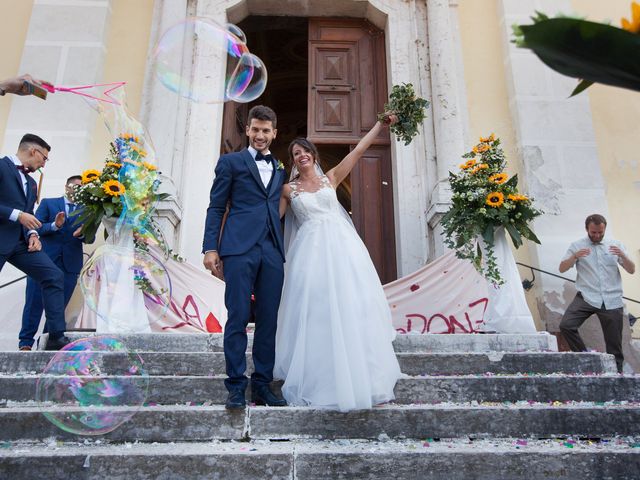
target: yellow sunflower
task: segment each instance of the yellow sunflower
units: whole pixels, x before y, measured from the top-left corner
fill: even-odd
[[[498,207],[502,206],[504,202],[504,195],[500,192],[492,192],[487,195],[486,200],[486,204],[489,206],[497,208]]]
[[[488,164],[483,163],[475,167],[471,172],[473,174],[475,174],[481,171],[481,170],[485,170],[489,168]]]
[[[467,161],[459,166],[460,168],[460,169],[464,170],[468,169],[472,167],[476,164],[476,160],[475,159],[471,159]]]
[[[509,194],[508,197],[508,199],[514,202],[525,201],[530,200],[525,195],[517,194]]]
[[[122,164],[116,162],[108,161],[110,162],[106,162],[106,167],[112,167],[117,169],[121,168]]]
[[[109,180],[103,184],[103,188],[106,194],[113,196],[119,196],[125,193],[126,190],[123,184],[122,184],[116,180]]]
[[[489,150],[491,148],[488,144],[484,143],[481,143],[473,147],[472,151],[476,154],[480,154],[485,152]]]
[[[154,171],[157,170],[157,167],[154,165],[147,162],[142,162],[142,165],[147,169],[150,171]]]
[[[622,28],[632,33],[639,34],[640,32],[640,3],[633,1],[631,7],[632,17],[630,21],[625,18],[621,19]]]
[[[487,143],[495,141],[495,136],[493,133],[488,137],[480,137],[479,141],[482,143]]]
[[[508,179],[508,175],[505,173],[498,173],[489,177],[489,181],[496,184],[501,184],[505,183]]]
[[[99,177],[101,173],[100,171],[94,169],[90,169],[85,171],[82,173],[82,184],[86,184],[89,183]]]

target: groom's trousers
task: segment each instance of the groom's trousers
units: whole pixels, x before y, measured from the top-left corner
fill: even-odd
[[[228,315],[224,330],[224,347],[227,377],[225,384],[228,390],[246,389],[248,380],[245,374],[246,369],[247,327],[251,312],[251,294],[255,299],[255,327],[252,353],[254,368],[251,378],[252,385],[269,384],[273,379],[273,370],[275,359],[275,340],[277,324],[277,316],[282,290],[284,275],[283,259],[273,240],[271,233],[266,229],[262,239],[244,254],[226,256],[222,257],[224,270],[225,288],[225,299]]]

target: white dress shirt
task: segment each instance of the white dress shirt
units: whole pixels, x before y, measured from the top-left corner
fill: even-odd
[[[578,258],[575,265],[577,271],[576,288],[582,295],[585,301],[595,308],[601,308],[603,304],[607,310],[623,307],[623,293],[621,276],[618,265],[622,265],[622,259],[609,251],[609,246],[618,246],[626,256],[627,253],[623,245],[615,240],[604,240],[599,243],[593,243],[587,236],[571,244],[565,256],[565,260],[571,258],[579,249],[588,248],[592,251],[587,256]]]
[[[256,162],[256,164],[263,184],[266,188],[269,184],[270,181],[273,174],[273,167],[272,163],[266,162],[262,160]],[[258,152],[253,147],[249,146],[248,149],[254,160]],[[267,151],[262,154],[266,156],[271,152]]]
[[[27,180],[26,175],[23,171],[19,170],[18,171],[22,180],[23,190],[27,197],[27,192],[28,184]],[[10,215],[9,219],[17,223],[19,215],[21,211],[15,208]],[[16,166],[20,166],[23,164],[16,155],[7,155],[13,162]],[[37,231],[33,230],[29,230],[27,234],[29,237],[32,233],[37,235]]]

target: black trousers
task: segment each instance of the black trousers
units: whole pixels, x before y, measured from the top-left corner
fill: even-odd
[[[624,358],[622,348],[623,308],[609,309],[594,307],[585,301],[580,293],[578,293],[563,316],[560,325],[560,329],[567,341],[572,351],[581,352],[586,351],[587,349],[577,329],[594,313],[599,319],[603,331],[606,348],[606,352],[615,356],[618,373],[622,372]]]

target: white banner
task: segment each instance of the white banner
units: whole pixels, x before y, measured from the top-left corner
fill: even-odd
[[[394,328],[400,333],[424,334],[429,333],[441,334],[472,333],[480,329],[488,303],[487,284],[469,262],[459,260],[452,251],[412,274],[385,285],[384,289],[390,304]],[[168,259],[165,264],[172,282],[172,302],[163,317],[150,319],[152,330],[156,332],[200,333],[213,333],[222,332],[227,316],[224,300],[224,282],[186,262],[182,263]],[[74,326],[80,328],[96,328],[95,314],[85,306]],[[148,296],[145,301],[154,302]]]

